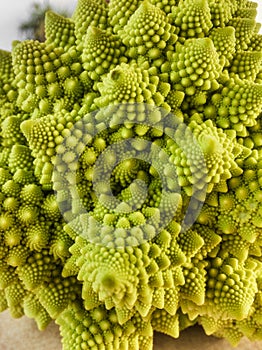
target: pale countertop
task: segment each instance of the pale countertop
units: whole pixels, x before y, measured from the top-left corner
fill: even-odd
[[[18,319],[12,319],[7,311],[0,313],[0,350],[62,350],[58,326],[53,323],[50,324],[45,331],[39,332],[34,321],[25,317]],[[181,332],[180,339],[173,339],[170,337],[157,333],[154,339],[154,350],[230,350],[234,349],[239,350],[262,350],[262,341],[252,343],[246,339],[242,339],[239,345],[234,348],[229,345],[227,341],[210,336],[206,336],[200,327],[193,327]]]

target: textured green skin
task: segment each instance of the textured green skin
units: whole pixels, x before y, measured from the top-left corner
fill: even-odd
[[[43,330],[53,318],[60,325],[64,350],[153,349],[153,330],[178,337],[180,331],[196,323],[201,324],[206,333],[225,338],[235,346],[244,335],[251,340],[262,340],[262,160],[261,108],[262,104],[262,42],[255,19],[257,5],[247,0],[124,1],[80,0],[71,19],[49,12],[46,16],[46,42],[42,43],[32,40],[14,42],[12,52],[0,52],[0,311],[9,309],[13,317],[27,316],[35,319],[39,328]],[[144,158],[136,159],[131,155],[114,167],[110,180],[111,190],[120,202],[129,203],[114,212],[114,202],[108,194],[108,182],[100,180],[101,194],[97,199],[92,184],[95,164],[100,155],[114,144],[131,138],[135,149],[144,152],[149,141],[154,145],[155,167],[147,163]],[[173,189],[180,187],[180,192],[166,198],[164,205],[166,215],[172,215],[172,220],[155,236],[155,230],[161,223],[160,202],[162,190],[160,168],[169,180],[168,185]],[[160,128],[150,126],[157,125],[171,111],[188,129],[178,126],[173,134],[179,145]],[[191,227],[185,230],[183,219],[192,194],[194,198],[193,205],[205,201],[201,211]],[[144,119],[139,123],[132,122],[132,111],[144,118],[143,104],[159,108],[167,112],[151,114],[149,123]],[[119,150],[109,149],[104,165],[108,170],[124,149],[119,143]],[[105,120],[114,122],[112,128],[99,129]],[[76,173],[78,196],[73,185],[72,171]],[[80,155],[79,139],[87,146]],[[96,131],[92,141],[87,138],[92,128]],[[193,145],[193,135],[202,152]],[[148,193],[145,199],[143,183],[147,185]],[[71,207],[66,206],[67,200],[72,197]],[[164,152],[168,159],[168,164],[163,163]],[[176,167],[177,175],[172,174],[172,165]],[[82,124],[84,117],[90,122],[86,125]],[[125,237],[129,229],[133,236]],[[83,206],[90,215],[83,213]]]

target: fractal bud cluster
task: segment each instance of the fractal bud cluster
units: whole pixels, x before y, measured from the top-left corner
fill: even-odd
[[[177,338],[182,330],[196,324],[201,325],[206,333],[227,339],[235,347],[244,336],[253,341],[262,339],[262,123],[261,118],[262,96],[262,36],[259,32],[260,24],[256,22],[257,3],[245,0],[79,0],[70,19],[48,10],[45,20],[45,43],[34,40],[14,41],[11,52],[0,50],[0,311],[8,310],[15,319],[25,315],[34,319],[41,331],[53,320],[59,325],[64,350],[88,349],[93,350],[153,350],[153,331],[161,332]]]

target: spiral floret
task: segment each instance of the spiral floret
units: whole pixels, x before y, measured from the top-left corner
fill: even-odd
[[[178,45],[176,52],[170,58],[171,69],[170,78],[174,89],[185,92],[185,94],[192,96],[198,91],[204,91],[215,90],[219,87],[217,80],[222,70],[222,68],[219,62],[219,57],[217,52],[211,39],[205,38],[196,39],[194,38],[186,41],[184,45]]]

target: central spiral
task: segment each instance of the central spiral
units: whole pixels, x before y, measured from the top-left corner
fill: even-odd
[[[111,248],[140,245],[144,242],[152,239],[157,235],[176,217],[184,217],[188,227],[193,223],[203,202],[195,198],[194,180],[190,188],[191,198],[186,209],[183,203],[177,163],[172,161],[170,142],[178,152],[181,144],[184,152],[186,147],[187,138],[192,148],[193,135],[190,130],[175,116],[163,109],[143,104],[124,104],[107,107],[86,115],[75,123],[59,148],[54,164],[53,180],[60,209],[65,219],[74,232],[91,242]],[[204,165],[204,155],[198,144],[193,142],[199,156],[199,162]],[[191,179],[197,178],[198,174],[190,173]],[[181,227],[185,224],[180,220]],[[75,141],[78,134],[78,142]]]

